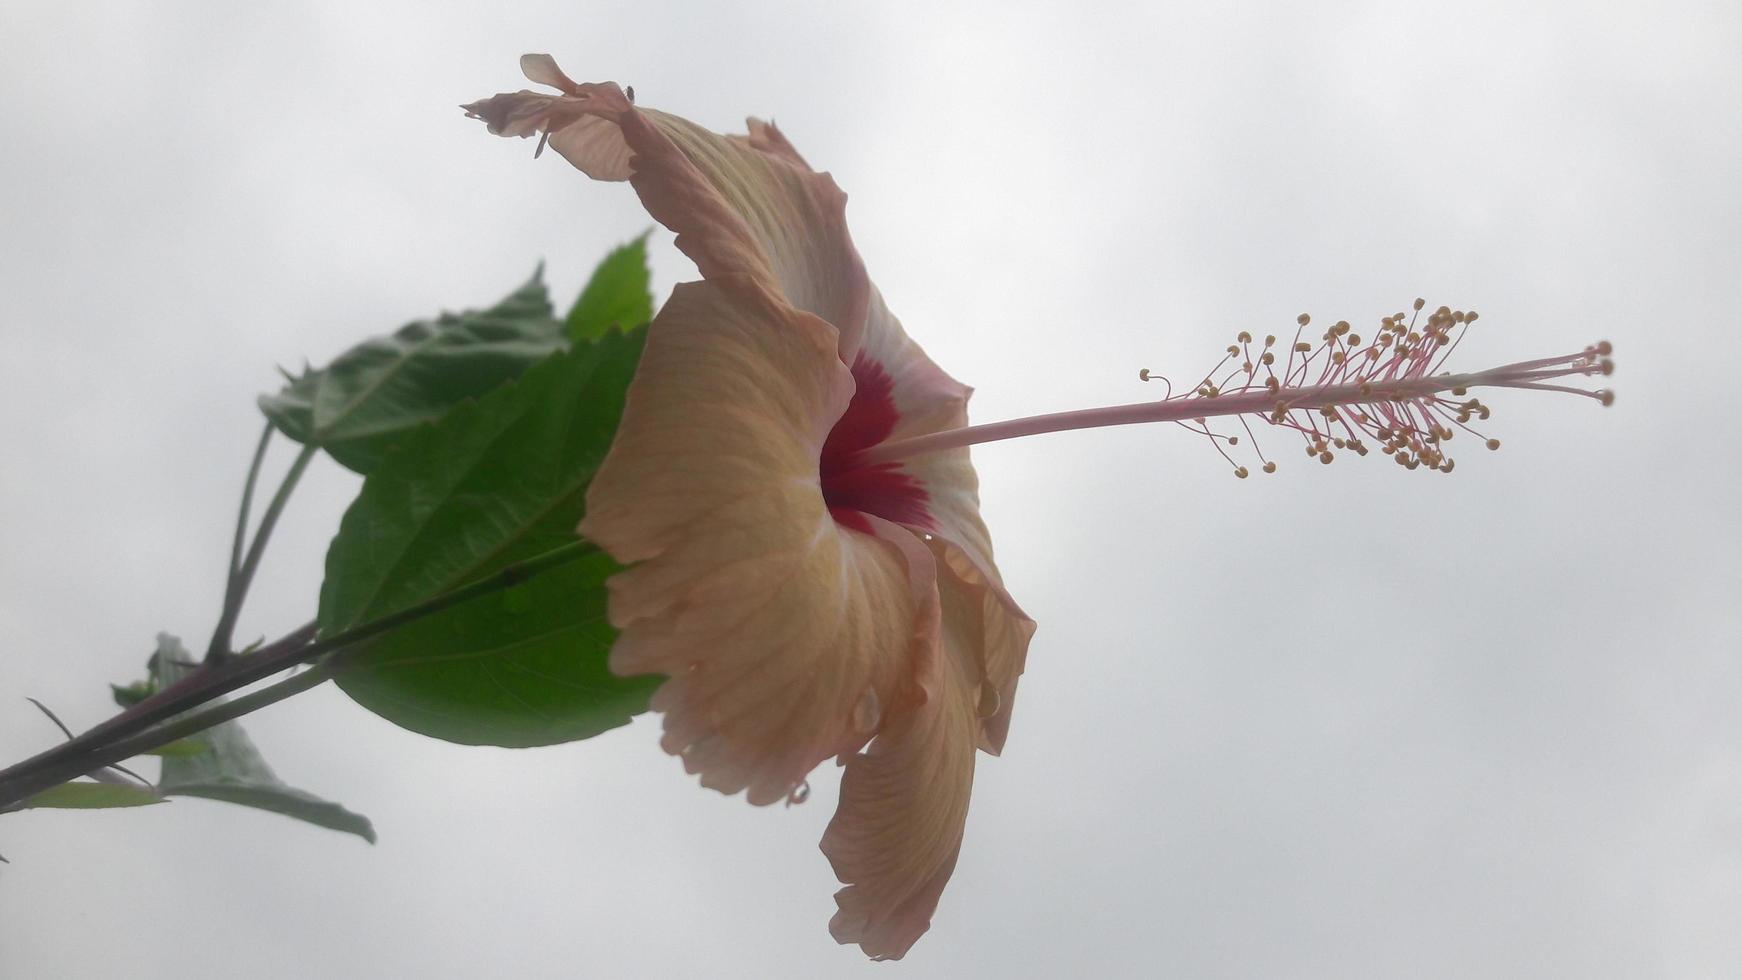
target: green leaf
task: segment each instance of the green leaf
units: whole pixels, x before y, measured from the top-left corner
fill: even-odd
[[[287,816],[330,829],[355,834],[372,843],[377,839],[369,820],[338,805],[283,783],[274,773],[239,723],[229,720],[182,741],[198,743],[199,750],[192,753],[178,752],[164,756],[158,788],[164,796],[186,796],[226,801]],[[152,662],[156,678],[164,687],[177,681],[193,668],[182,666],[190,657],[177,638],[160,633],[158,654]],[[208,703],[223,703],[221,698]]]
[[[646,255],[646,241],[649,234],[645,233],[611,252],[597,267],[566,318],[568,335],[576,342],[596,340],[614,325],[628,332],[646,323],[652,318],[652,301]]]
[[[407,608],[576,540],[574,530],[584,511],[584,493],[616,430],[625,394],[640,354],[644,332],[611,332],[531,369],[520,380],[454,412],[411,438],[370,475],[329,550],[318,618],[326,636]],[[606,622],[604,581],[617,567],[600,553],[550,570],[519,585],[456,605],[360,645],[337,679],[339,686],[364,706],[401,727],[454,742],[523,747],[577,740],[619,726],[644,709],[657,678],[618,679],[607,670],[606,655],[615,634]]]
[[[489,392],[567,344],[563,323],[555,321],[540,267],[529,281],[489,310],[442,314],[433,321],[414,321],[390,336],[375,337],[349,350],[324,369],[306,370],[277,394],[260,397],[259,407],[280,431],[299,442],[318,444],[346,467],[365,474],[378,465],[384,452],[420,425],[435,420],[457,404]]]
[[[162,796],[145,786],[134,784],[95,782],[69,782],[50,788],[27,799],[18,805],[20,809],[44,808],[65,809],[94,809],[142,806],[165,802]]]

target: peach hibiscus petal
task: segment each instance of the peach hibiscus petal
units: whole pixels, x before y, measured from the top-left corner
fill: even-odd
[[[991,690],[980,746],[994,755],[1001,751],[1008,729],[1017,686],[1034,624],[1008,595],[997,572],[989,533],[979,514],[978,480],[966,448],[920,455],[881,466],[885,478],[900,477],[923,497],[924,519],[909,522],[916,532],[930,535],[942,575],[953,580],[978,605],[975,659]],[[871,364],[886,378],[893,425],[881,438],[900,439],[966,425],[970,389],[945,373],[910,339],[874,288],[855,375],[864,375]],[[856,397],[866,397],[863,384]]]
[[[818,487],[816,459],[829,425],[850,398],[851,378],[835,354],[835,329],[758,288],[729,289],[706,282],[681,285],[652,324],[616,439],[589,491],[581,533],[632,567],[609,580],[609,617],[621,632],[609,662],[618,674],[667,674],[652,703],[664,713],[664,744],[709,786],[763,805],[785,798],[819,762],[862,745],[907,672],[925,591],[916,592],[913,562],[922,562],[928,589],[932,557],[919,547],[917,558],[882,538],[841,529],[831,516]]]
[[[519,63],[524,76],[530,81],[557,89],[565,94],[572,95],[579,91],[579,85],[567,76],[548,53],[529,53],[521,56]]]
[[[830,922],[831,934],[842,944],[856,943],[873,959],[900,959],[927,930],[941,894],[955,868],[969,806],[978,734],[981,679],[973,651],[980,643],[974,598],[948,586],[941,588],[941,643],[916,665],[920,667],[877,736],[864,751],[846,758],[839,806],[820,845],[844,887],[836,893],[837,912]]]
[[[766,153],[749,139],[723,137],[679,117],[651,112],[640,114],[653,125],[641,128],[626,120],[623,130],[637,156],[637,175],[630,179],[651,215],[678,234],[677,244],[708,278],[713,258],[709,240],[692,232],[690,216],[724,205],[742,221],[758,253],[772,271],[779,290],[792,306],[820,316],[841,330],[840,345],[851,346],[863,317],[869,283],[847,231],[844,194],[827,174],[816,173],[790,159],[797,156],[783,138]]]
[[[955,614],[970,624],[963,632],[982,678],[975,710],[980,719],[979,748],[995,756],[1001,753],[1007,737],[1019,678],[1024,670],[1027,650],[1037,625],[1018,606],[998,581],[962,547],[945,538],[934,536],[928,542],[934,552],[941,591],[952,596],[961,604]]]
[[[548,54],[528,54],[521,57],[522,71],[530,81],[559,89],[560,96],[526,90],[513,93],[503,93],[463,106],[471,117],[482,119],[493,134],[520,137],[540,136],[539,153],[547,143],[572,164],[595,180],[618,181],[630,179],[630,149],[614,121],[630,103],[614,83],[578,84],[567,77]]]
[[[782,159],[795,166],[807,171],[813,170],[773,122],[752,117],[747,120],[747,134],[744,138],[753,149]]]
[[[724,137],[679,117],[633,106],[616,83],[574,83],[546,56],[526,56],[522,66],[530,79],[558,88],[564,94],[553,96],[527,91],[497,95],[465,107],[501,135],[548,134],[549,145],[589,176],[609,180],[629,179],[652,216],[677,234],[677,244],[708,280],[727,275],[770,275],[789,304],[824,318],[842,331],[845,348],[850,349],[863,318],[867,287],[864,271],[848,235],[844,215],[845,196],[828,175],[812,172],[774,126],[752,119],[750,137]]]

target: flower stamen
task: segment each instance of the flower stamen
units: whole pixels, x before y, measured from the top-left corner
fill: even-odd
[[[1340,451],[1367,456],[1369,439],[1401,466],[1450,472],[1454,463],[1444,447],[1460,429],[1494,450],[1500,445],[1469,424],[1489,419],[1491,408],[1467,392],[1476,387],[1501,387],[1578,394],[1610,406],[1614,395],[1606,389],[1591,390],[1552,382],[1563,378],[1612,374],[1612,346],[1606,340],[1570,354],[1528,360],[1472,373],[1448,374],[1442,368],[1479,314],[1441,306],[1424,316],[1425,302],[1417,298],[1410,313],[1396,313],[1380,319],[1377,333],[1367,341],[1343,320],[1325,330],[1317,347],[1298,338],[1312,320],[1304,313],[1297,318],[1298,329],[1279,374],[1274,368],[1276,337],[1268,335],[1255,357],[1252,334],[1242,331],[1213,368],[1187,393],[1175,394],[1169,379],[1143,368],[1138,379],[1162,381],[1168,393],[1158,401],[1054,414],[950,430],[880,444],[863,450],[855,463],[889,462],[918,454],[1047,432],[1168,420],[1207,438],[1241,479],[1249,474],[1222,446],[1237,447],[1240,438],[1215,432],[1207,421],[1212,417],[1237,416],[1266,474],[1277,467],[1258,450],[1248,416],[1301,435],[1308,456],[1328,465]]]

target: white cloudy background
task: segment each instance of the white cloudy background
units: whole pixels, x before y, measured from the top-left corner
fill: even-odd
[[[574,746],[525,751],[460,748],[399,731],[326,688],[255,715],[248,726],[284,778],[372,816],[379,846],[254,812],[194,799],[144,810],[0,817],[0,974],[22,978],[1085,976],[1278,977],[1721,977],[1742,971],[1742,582],[1734,339],[1742,264],[1742,13],[1733,3],[1176,5],[675,4],[427,4],[7,3],[0,23],[0,762],[41,750],[56,738],[26,694],[83,728],[110,712],[106,683],[135,677],[159,628],[203,639],[216,613],[235,497],[277,364],[321,363],[360,338],[439,310],[493,302],[543,258],[564,301],[603,253],[649,224],[626,185],[602,185],[462,118],[457,103],[520,86],[516,56],[546,49],[577,77],[634,83],[640,101],[727,131],[765,114],[850,193],[852,231],[882,292],[939,363],[976,387],[978,420],[1149,398],[1135,371],[1201,372],[1238,329],[1282,333],[1299,311],[1366,324],[1420,296],[1484,314],[1458,355],[1470,368],[1614,340],[1618,404],[1526,393],[1494,395],[1499,454],[1466,448],[1456,475],[1408,474],[1376,457],[1321,468],[1286,439],[1268,439],[1282,472],[1238,483],[1208,445],[1168,426],[1059,435],[977,449],[985,507],[1010,589],[1040,623],[1005,757],[981,764],[963,856],[929,933],[902,964],[872,966],[827,936],[833,878],[815,844],[833,808],[836,773],[820,770],[810,804],[761,810],[699,788],[657,747],[655,718]],[[275,636],[311,614],[325,546],[356,480],[323,461],[292,505],[241,631]],[[657,232],[657,291],[695,274]]]

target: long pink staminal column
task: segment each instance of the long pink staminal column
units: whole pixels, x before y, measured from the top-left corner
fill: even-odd
[[[1275,336],[1267,337],[1255,357],[1251,335],[1242,332],[1221,361],[1191,392],[1146,402],[1049,414],[960,428],[884,443],[861,452],[856,461],[867,464],[892,462],[925,453],[1050,432],[1153,422],[1176,422],[1221,444],[1237,446],[1239,439],[1210,431],[1208,418],[1253,415],[1268,424],[1295,430],[1306,438],[1308,455],[1331,463],[1334,448],[1368,454],[1362,434],[1373,436],[1400,465],[1451,472],[1452,462],[1441,447],[1457,427],[1479,437],[1489,449],[1498,449],[1499,441],[1481,436],[1467,423],[1488,417],[1491,410],[1476,399],[1463,397],[1471,387],[1505,387],[1579,394],[1611,405],[1613,393],[1550,383],[1558,378],[1611,374],[1611,345],[1604,341],[1572,354],[1528,360],[1472,373],[1436,373],[1478,314],[1439,307],[1420,330],[1401,313],[1383,318],[1377,338],[1366,347],[1345,320],[1327,330],[1318,349],[1296,338],[1280,371],[1276,370]],[[1218,380],[1215,374],[1231,361],[1237,363]],[[1267,473],[1276,465],[1258,454]],[[1235,464],[1235,475],[1247,477],[1246,467]],[[1141,380],[1164,380],[1143,370]],[[1298,321],[1303,329],[1311,319],[1303,314]]]

